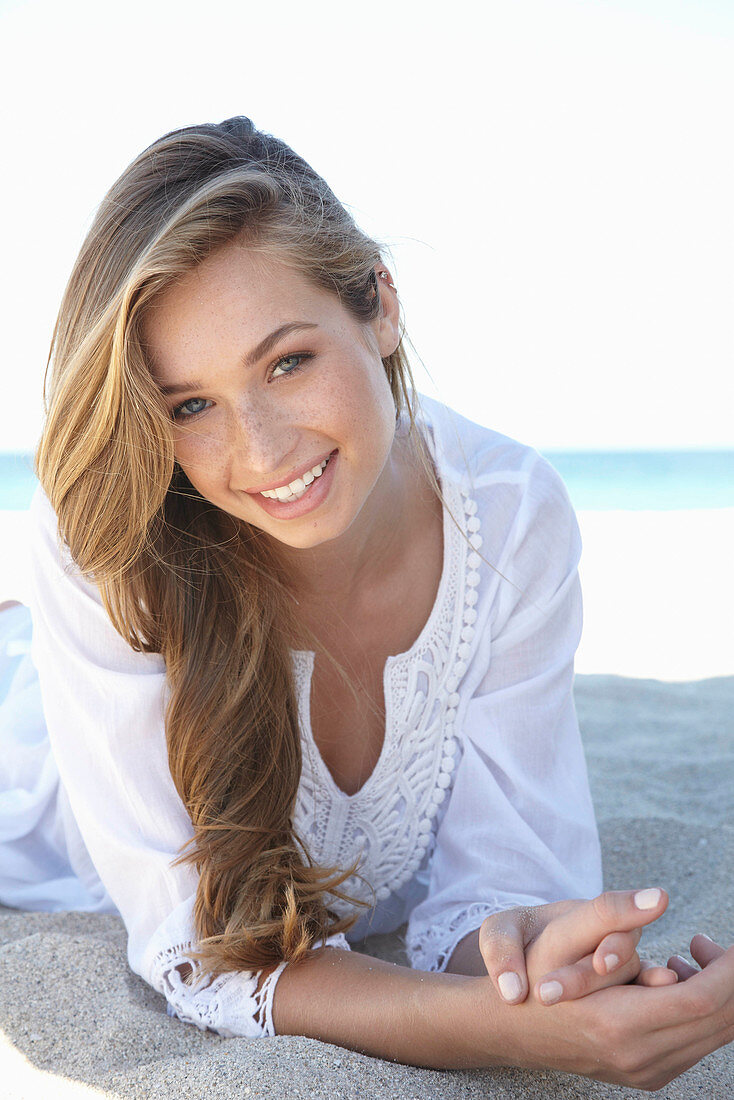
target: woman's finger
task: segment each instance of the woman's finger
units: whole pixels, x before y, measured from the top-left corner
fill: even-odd
[[[657,1027],[664,1028],[684,1025],[690,1029],[693,1038],[694,1025],[701,1024],[704,1031],[710,1027],[711,1019],[718,1020],[723,1009],[728,1013],[734,1012],[734,946],[714,959],[702,970],[696,970],[682,981],[667,988],[645,991],[645,996],[651,999],[650,1011]],[[679,973],[675,956],[669,960],[669,965]],[[734,1020],[730,1020],[730,1024],[734,1030]],[[681,958],[680,963],[687,965]]]
[[[669,967],[660,966],[648,960],[640,959],[640,971],[635,980],[635,984],[641,985],[650,988],[668,985],[676,984],[678,980],[678,975],[676,971]]]
[[[700,967],[704,967],[724,954],[724,949],[705,934],[697,934],[692,939],[690,945],[690,950],[693,957]]]
[[[691,954],[702,969],[724,954],[724,949],[704,934],[697,934],[691,941]],[[701,972],[698,968],[692,965],[679,954],[668,959],[668,967],[677,974],[679,981],[684,981]]]
[[[668,959],[667,966],[677,974],[679,981],[683,981],[700,972],[697,968],[692,966],[679,954]]]
[[[534,995],[542,1004],[551,1005],[566,1001],[575,1000],[612,985],[624,984],[633,980],[639,971],[639,960],[635,954],[623,964],[619,965],[610,973],[600,975],[593,966],[593,955],[588,955],[573,965],[562,967],[543,976],[535,985],[533,991]]]
[[[509,1004],[521,1004],[527,998],[528,986],[525,958],[525,945],[531,933],[530,926],[532,921],[528,911],[516,909],[487,918],[479,928],[479,948],[488,973],[503,1000]]]
[[[607,935],[618,932],[628,932],[647,925],[662,915],[668,905],[668,894],[660,888],[647,888],[636,891],[608,891],[589,901],[581,903],[553,921],[544,932],[544,939],[552,967],[556,957],[556,965],[560,966],[566,963],[570,950],[579,958],[594,952]]]
[[[593,965],[597,974],[603,975],[610,973],[629,961],[635,952],[641,936],[641,929],[635,929],[630,932],[615,932],[605,937],[599,945],[593,955]]]

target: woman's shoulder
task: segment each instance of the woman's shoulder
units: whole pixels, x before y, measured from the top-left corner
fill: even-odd
[[[58,516],[40,484],[36,489],[30,503],[28,513],[30,537],[31,558],[40,563],[44,571],[50,569],[54,573],[58,572],[67,576],[76,575],[79,571],[61,534]]]
[[[463,494],[476,500],[478,505],[491,503],[496,508],[503,500],[508,508],[551,508],[566,512],[571,510],[568,494],[560,476],[548,460],[532,447],[490,428],[473,421],[436,400],[420,396],[421,419],[427,429],[425,433],[442,483],[451,482]]]
[[[39,526],[45,528],[55,528],[57,522],[55,513],[42,487],[38,485],[33,494],[29,507],[29,517],[34,526]]]

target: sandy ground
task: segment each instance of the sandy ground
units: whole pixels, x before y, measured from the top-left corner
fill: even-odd
[[[585,543],[586,635],[579,658],[576,696],[602,838],[607,888],[663,885],[672,896],[669,910],[643,940],[645,955],[660,960],[685,949],[692,934],[701,930],[724,942],[734,942],[734,655],[732,651],[734,595],[729,577],[734,510],[700,513],[584,513],[580,518]],[[167,1017],[162,998],[127,969],[123,925],[114,917],[79,914],[29,914],[0,908],[0,1100],[49,1100],[88,1097],[294,1098],[395,1098],[401,1100],[452,1100],[456,1098],[624,1098],[642,1094],[565,1075],[516,1071],[436,1072],[389,1064],[311,1040],[287,1037],[268,1040],[223,1039]],[[656,1095],[672,1100],[730,1100],[734,1095],[734,1047],[715,1053]],[[0,519],[5,551],[0,598],[23,593],[22,517],[5,514]],[[367,941],[372,953],[400,959],[398,936]]]

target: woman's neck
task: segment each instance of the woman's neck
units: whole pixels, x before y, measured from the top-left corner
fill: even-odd
[[[413,439],[398,432],[387,462],[369,498],[352,524],[339,538],[307,550],[283,548],[282,559],[292,580],[289,585],[299,605],[347,605],[400,568],[406,545],[429,507],[435,507],[435,495]]]

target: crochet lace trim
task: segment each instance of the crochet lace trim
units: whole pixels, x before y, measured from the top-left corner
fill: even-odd
[[[430,857],[442,808],[451,786],[459,752],[454,726],[460,698],[458,689],[474,653],[482,542],[477,505],[466,490],[448,482],[441,487],[447,506],[444,511],[444,564],[436,602],[427,624],[410,651],[387,659],[384,675],[386,725],[383,749],[371,776],[353,796],[338,789],[316,746],[310,724],[310,696],[314,654],[295,650],[293,657],[301,720],[303,752],[302,774],[294,814],[294,829],[304,840],[313,859],[324,866],[348,866],[358,858],[360,871],[345,882],[345,891],[374,905],[409,882]],[[330,906],[340,915],[352,911],[349,904],[330,898]]]
[[[213,978],[202,971],[201,965],[190,957],[195,948],[193,941],[187,940],[165,948],[156,954],[151,966],[150,984],[166,997],[168,1015],[195,1025],[201,1030],[212,1030],[225,1037],[266,1037],[275,1035],[273,1019],[273,1001],[276,984],[287,964],[283,962],[263,979],[261,971],[232,971]],[[326,937],[322,946],[349,950],[349,945],[342,933]],[[178,968],[186,964],[192,968],[191,984],[185,982]]]
[[[262,971],[240,971],[228,973],[212,978],[202,972],[201,966],[189,957],[195,947],[192,941],[167,947],[157,955],[153,965],[150,983],[167,997],[167,1014],[205,1030],[211,1030],[227,1037],[239,1036],[254,1037],[274,1035],[272,1009],[275,986],[286,964],[282,963],[261,981]],[[193,981],[187,985],[177,967],[187,964],[193,969]]]
[[[406,947],[411,966],[416,969],[427,971],[440,972],[444,970],[459,942],[469,933],[477,929],[487,917],[522,904],[521,900],[511,901],[505,900],[501,903],[495,900],[474,903],[460,910],[435,918],[430,925],[419,930],[410,927],[406,939]]]

